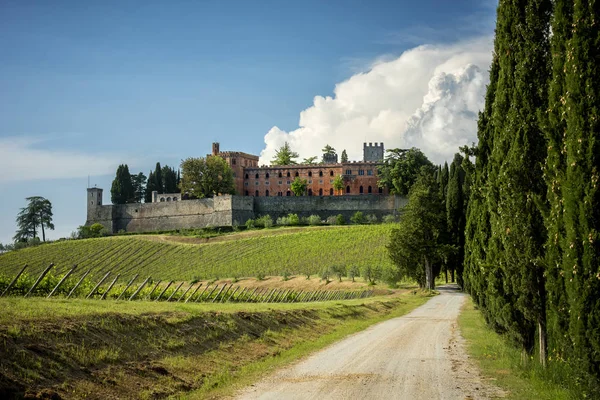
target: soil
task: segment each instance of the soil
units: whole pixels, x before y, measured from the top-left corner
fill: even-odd
[[[239,399],[348,399],[373,398],[423,399],[483,399],[503,397],[505,393],[482,378],[467,356],[457,324],[457,318],[466,296],[454,286],[440,287],[440,294],[405,316],[383,322],[333,345],[288,368],[281,370],[257,384],[246,389],[239,394]]]

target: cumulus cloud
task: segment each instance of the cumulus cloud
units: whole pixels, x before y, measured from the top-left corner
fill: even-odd
[[[476,142],[476,124],[478,111],[483,108],[485,91],[488,80],[488,68],[491,61],[492,39],[488,37],[449,45],[424,45],[406,51],[394,60],[379,61],[367,72],[355,74],[347,80],[336,85],[333,96],[315,96],[312,106],[300,112],[299,128],[288,133],[274,125],[265,136],[265,147],[260,156],[260,164],[269,164],[277,149],[287,141],[303,158],[321,154],[320,149],[326,144],[332,145],[340,153],[345,148],[351,160],[362,160],[362,142],[384,142],[386,148],[415,146],[421,148],[430,159],[438,164],[451,159],[459,146]]]
[[[42,179],[54,179],[84,177],[90,175],[104,175],[113,173],[118,160],[112,157],[99,155],[92,155],[71,151],[63,151],[51,150],[43,148],[43,139],[28,137],[9,137],[0,139],[0,183],[15,181],[22,181]]]

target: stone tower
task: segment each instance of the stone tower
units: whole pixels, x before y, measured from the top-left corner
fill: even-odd
[[[103,189],[94,187],[95,188],[87,188],[87,210],[88,220],[91,220],[90,216],[92,216],[97,206],[102,206]]]
[[[379,144],[377,142],[373,143],[364,143],[363,150],[363,162],[382,162],[384,159],[384,146],[383,142]]]

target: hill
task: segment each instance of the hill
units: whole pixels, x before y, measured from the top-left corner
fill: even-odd
[[[137,273],[159,279],[183,280],[257,276],[280,275],[286,272],[292,275],[317,274],[326,266],[338,265],[349,266],[380,265],[386,268],[390,263],[385,250],[393,224],[347,226],[292,228],[284,228],[242,232],[210,239],[163,235],[123,236],[58,242],[7,253],[0,255],[0,274],[13,277],[26,263],[30,274],[37,274],[50,263],[54,263],[59,274],[67,271],[74,264],[78,264],[78,274],[91,269],[91,276],[99,276],[109,270],[127,276]]]

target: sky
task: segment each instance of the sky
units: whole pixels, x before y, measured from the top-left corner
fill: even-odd
[[[262,164],[268,164],[277,148],[287,140],[303,159],[318,155],[325,144],[347,151],[350,159],[362,159],[362,142],[384,142],[386,148],[418,146],[436,164],[452,159],[459,146],[476,142],[477,112],[482,109],[492,51],[496,2],[487,0],[303,1],[87,1],[0,1],[0,219],[0,243],[10,243],[16,229],[15,218],[28,196],[44,196],[52,202],[56,229],[47,235],[52,240],[67,236],[86,220],[86,187],[96,185],[104,189],[104,204],[110,203],[110,186],[118,164],[127,163],[131,172],[148,174],[157,162],[176,167],[184,158],[205,156],[217,140],[221,149],[260,155]]]

